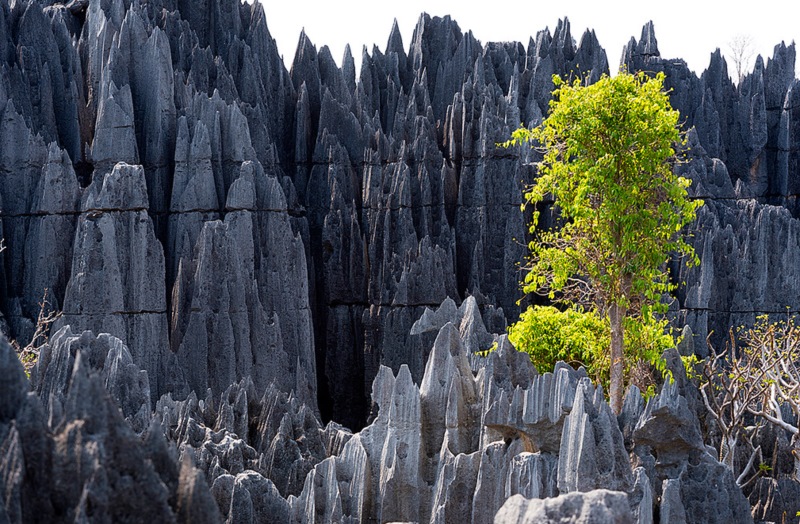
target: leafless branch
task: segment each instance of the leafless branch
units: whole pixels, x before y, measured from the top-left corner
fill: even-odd
[[[51,304],[48,300],[49,289],[45,289],[42,300],[39,304],[40,307],[34,332],[29,343],[24,347],[19,349],[19,356],[25,368],[26,373],[30,375],[31,370],[38,360],[41,348],[48,342],[51,325],[58,319],[61,313],[51,310]]]
[[[738,34],[732,38],[728,44],[729,52],[729,56],[735,68],[737,84],[741,82],[749,66],[750,61],[754,53],[754,42],[752,36],[747,34]]]
[[[720,448],[720,460],[732,467],[732,457],[728,456],[732,448],[750,435],[750,446],[753,452],[743,472],[739,475],[740,485],[748,485],[753,480],[745,481],[746,473],[752,468],[756,449],[752,442],[753,429],[745,425],[747,417],[755,416],[757,420],[766,422],[789,433],[792,437],[793,456],[800,457],[800,427],[784,417],[783,409],[788,406],[800,421],[800,371],[797,366],[800,359],[800,329],[790,317],[783,321],[769,322],[764,317],[752,328],[742,332],[739,346],[732,334],[727,358],[721,358],[726,353],[714,355],[707,360],[704,372],[705,383],[701,387],[703,402],[722,432],[722,444]],[[800,461],[795,460],[795,478],[800,478]],[[760,467],[756,475],[763,473]]]

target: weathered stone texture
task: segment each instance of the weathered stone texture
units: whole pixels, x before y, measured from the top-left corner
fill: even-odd
[[[500,334],[517,317],[528,230],[522,190],[535,178],[536,150],[496,148],[520,122],[535,126],[547,112],[555,74],[596,80],[611,68],[594,31],[574,39],[567,19],[523,43],[483,43],[449,17],[421,16],[407,47],[395,23],[385,49],[364,50],[359,71],[348,46],[339,67],[328,49],[301,33],[291,69],[285,67],[259,2],[76,0],[67,4],[24,0],[0,3],[0,216],[5,249],[0,255],[0,309],[5,330],[24,345],[31,337],[47,289],[45,312],[62,311],[32,379],[33,395],[12,363],[0,381],[0,448],[3,452],[0,520],[24,520],[39,499],[44,520],[116,519],[126,511],[154,521],[203,520],[352,521],[379,519],[488,522],[509,496],[543,497],[608,488],[625,491],[635,518],[744,518],[742,499],[729,474],[704,452],[698,396],[685,382],[665,387],[650,403],[632,390],[618,422],[583,372],[562,364],[540,375]],[[719,51],[699,78],[680,60],[661,58],[652,22],[623,49],[622,62],[630,70],[664,71],[672,102],[684,117],[689,149],[676,171],[694,181],[689,193],[706,201],[690,231],[701,265],[688,269],[675,260],[671,273],[683,282],[671,311],[676,323],[690,325],[695,351],[703,355],[707,333],[718,346],[730,326],[751,323],[760,313],[798,312],[800,105],[794,46],[781,44],[734,85]],[[750,496],[761,515],[777,516],[792,485],[761,483]],[[534,511],[584,511],[594,499],[576,495],[568,506],[543,506]],[[128,477],[147,484],[134,501],[124,497]],[[730,498],[700,487],[715,478]],[[497,342],[499,349],[486,359],[474,355]],[[625,460],[630,451],[639,458],[634,471]]]

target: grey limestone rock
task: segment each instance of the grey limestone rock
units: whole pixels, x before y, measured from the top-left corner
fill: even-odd
[[[321,462],[307,475],[303,492],[294,505],[299,511],[302,507],[302,514],[295,514],[294,518],[295,522],[312,522],[329,523],[344,522],[343,517],[341,497],[338,486],[338,481],[336,469],[336,461],[331,457]]]
[[[118,88],[109,75],[104,78],[101,92],[94,138],[91,149],[91,158],[93,163],[100,172],[111,170],[118,161],[133,164],[139,164],[139,155],[136,142],[134,122],[134,109],[129,85]]]
[[[680,486],[680,482],[675,479],[668,479],[663,482],[660,510],[660,520],[666,522],[687,523],[687,514],[686,509],[681,499]]]
[[[178,387],[182,381],[179,369],[173,369],[174,359],[168,352],[164,259],[162,246],[156,238],[152,223],[146,211],[148,203],[143,168],[118,163],[110,173],[95,179],[83,196],[82,211],[76,232],[71,274],[66,290],[62,315],[53,327],[54,331],[70,324],[75,331],[88,329],[98,333],[109,333],[121,339],[130,349],[134,362],[146,371],[150,380],[152,402],[168,389]]]
[[[368,458],[360,437],[356,436],[345,444],[340,453],[317,464],[307,477],[301,494],[296,499],[290,498],[294,521],[305,522],[320,519],[324,522],[361,522],[373,514],[375,502]]]
[[[234,520],[255,518],[266,511],[265,507],[284,507],[284,514],[288,515],[289,506],[286,498],[300,495],[307,475],[317,463],[326,458],[326,432],[306,405],[298,402],[297,398],[282,392],[271,385],[259,396],[252,381],[248,378],[232,385],[218,396],[210,391],[204,400],[198,400],[194,392],[184,401],[174,401],[168,394],[159,400],[153,417],[161,431],[184,452],[192,452],[196,466],[206,478],[222,515]],[[250,501],[243,506],[234,508],[232,496],[238,501]],[[248,510],[249,504],[256,508]]]
[[[633,480],[628,456],[623,443],[623,437],[616,418],[603,397],[602,388],[594,389],[588,379],[583,378],[578,383],[572,408],[564,423],[558,465],[558,488],[561,493],[580,491],[584,492],[603,487],[626,492],[631,489]]]
[[[138,211],[147,210],[149,206],[147,197],[145,180],[140,166],[129,165],[124,163],[117,163],[112,170],[101,178],[97,177],[94,183],[90,185],[83,197],[81,208],[81,212]]]
[[[654,505],[653,494],[649,478],[643,467],[637,467],[634,471],[634,482],[633,487],[628,496],[632,514],[637,524],[652,524],[654,520],[653,503]]]
[[[447,450],[443,450],[444,457],[440,457],[440,466],[432,500],[431,522],[439,524],[450,521],[467,522],[472,522],[473,507],[472,502],[476,486],[480,462],[480,453],[476,452],[469,454],[459,454],[455,456]]]
[[[3,372],[0,376],[0,388],[4,401],[0,407],[0,422],[6,427],[15,418],[25,396],[27,385],[23,368],[12,347],[5,337],[0,337],[0,356]]]
[[[515,433],[520,432],[526,435],[535,449],[552,452],[558,449],[564,420],[572,407],[578,378],[568,366],[558,366],[553,372],[534,376],[529,387],[514,386],[505,388],[489,381],[485,382],[483,421],[485,428],[484,438],[489,441],[497,434]],[[494,380],[495,375],[486,375],[488,379]]]
[[[684,473],[679,476],[681,501],[686,511],[687,520],[696,520],[713,523],[734,522],[748,523],[753,521],[748,502],[736,484],[731,470],[718,462],[708,454],[703,454],[697,464],[689,462]]]
[[[526,355],[515,350],[504,336],[499,342],[499,350],[488,358],[484,380],[482,422],[484,426],[482,438],[484,443],[498,438],[519,435],[523,436],[534,449],[552,453],[557,451],[560,446],[565,418],[572,410],[578,383],[586,375],[584,370],[575,371],[566,364],[558,363],[552,373],[537,374]]]
[[[454,324],[459,324],[458,319],[460,315],[456,304],[451,297],[447,297],[435,311],[427,307],[418,321],[414,323],[411,328],[411,334],[416,335],[424,333],[438,333],[441,328],[447,323],[455,320]]]
[[[645,401],[639,389],[634,385],[630,385],[627,390],[624,397],[622,411],[617,417],[623,436],[625,448],[630,451],[633,447],[633,437],[636,426],[645,408]]]
[[[472,506],[472,523],[488,522],[510,496],[520,494],[526,497],[543,498],[553,497],[558,494],[557,481],[558,458],[548,453],[532,453],[524,438],[514,438],[485,445],[480,452],[480,463]]]
[[[282,498],[272,482],[253,471],[245,471],[238,474],[233,481],[233,487],[229,495],[230,501],[226,522],[233,523],[245,523],[258,521],[279,523],[290,522],[290,504]]]
[[[679,164],[675,171],[691,180],[692,184],[689,189],[694,197],[712,200],[722,200],[735,198],[735,191],[726,165],[718,158],[710,157],[700,139],[697,128],[692,128],[687,134],[687,162]]]
[[[9,99],[0,117],[0,170],[3,174],[3,182],[0,186],[0,203],[2,207],[2,226],[3,241],[6,249],[2,256],[4,261],[3,274],[6,283],[4,287],[9,298],[23,296],[25,279],[25,251],[30,219],[29,217],[43,169],[48,160],[48,148],[41,135],[33,133],[17,109],[20,100]],[[13,311],[4,311],[11,321],[12,335],[24,335],[27,326],[18,319],[14,319]],[[27,310],[31,304],[37,304],[43,297],[38,292],[36,297],[32,297],[22,300]],[[30,255],[27,261],[32,261]]]
[[[497,524],[514,523],[518,524],[529,523],[558,523],[567,521],[577,523],[634,523],[628,506],[627,495],[623,492],[599,489],[585,493],[571,493],[548,499],[527,499],[520,495],[516,495],[508,499],[493,520]]]
[[[657,453],[667,455],[675,453],[683,454],[693,450],[698,451],[704,448],[698,419],[689,407],[686,398],[678,392],[678,385],[674,382],[666,381],[660,393],[648,402],[634,430],[634,438],[637,443],[653,447]],[[666,456],[661,460],[668,461]]]
[[[174,96],[174,77],[172,65],[170,44],[167,37],[160,27],[147,28],[147,23],[135,8],[129,8],[120,30],[119,45],[121,61],[128,61],[127,74],[135,111],[136,135],[140,160],[144,168],[151,208],[156,213],[168,211],[171,167],[175,145],[176,111]]]
[[[54,398],[61,406],[66,401],[70,377],[67,371],[73,368],[76,355],[80,351],[86,364],[101,375],[106,389],[116,403],[123,415],[137,433],[141,433],[149,427],[151,413],[149,384],[147,373],[134,364],[128,349],[121,340],[107,334],[101,334],[95,337],[92,332],[86,331],[78,335],[72,333],[71,326],[67,325],[52,336],[46,345],[41,348],[40,357],[32,374],[32,386],[47,407],[52,407]],[[53,418],[55,414],[51,412],[49,417]]]
[[[60,342],[60,347],[69,352],[68,341],[80,346],[67,364],[51,360],[49,366],[71,367],[62,397],[60,414],[47,418],[40,399],[33,393],[27,393],[28,386],[21,366],[5,339],[0,346],[4,411],[0,411],[0,437],[3,454],[0,470],[5,515],[17,521],[60,520],[125,521],[133,516],[161,522],[173,522],[180,511],[176,504],[191,515],[210,514],[212,521],[216,506],[202,505],[211,498],[207,488],[196,482],[192,488],[184,478],[170,482],[169,467],[164,468],[162,438],[147,436],[144,442],[130,427],[138,422],[136,417],[125,418],[121,410],[137,403],[143,405],[148,416],[150,412],[149,395],[140,389],[136,403],[136,385],[129,389],[120,382],[136,378],[120,365],[131,365],[129,356],[126,361],[124,346],[105,335],[95,338],[89,334]],[[118,399],[113,400],[108,391],[114,391]],[[15,402],[8,406],[6,398]]]
[[[389,408],[386,435],[380,458],[380,464],[378,516],[382,521],[414,521],[420,519],[420,474],[422,457],[420,391],[412,381],[410,372],[406,366],[402,366],[394,382]]]
[[[523,452],[514,457],[509,468],[509,473],[506,482],[505,497],[507,498],[516,494],[520,494],[527,498],[543,499],[557,496],[558,492],[557,483],[557,475],[558,465],[556,457],[552,454]]]
[[[222,392],[235,381],[250,376],[262,392],[270,382],[278,382],[283,390],[295,389],[296,385],[290,381],[292,373],[288,356],[284,350],[280,326],[275,317],[265,311],[243,260],[252,255],[252,221],[236,222],[230,214],[225,221],[206,222],[197,242],[195,263],[186,269],[181,263],[173,296],[174,306],[172,340],[190,386],[194,391],[204,391],[209,387],[215,392]]]
[[[661,520],[717,522],[752,522],[747,502],[741,490],[736,484],[732,471],[707,452],[702,437],[697,411],[700,407],[695,386],[688,379],[676,349],[666,351],[664,357],[675,380],[665,382],[659,394],[648,401],[633,433],[634,451],[644,468],[637,468],[637,482],[641,488],[644,480],[641,476],[642,471],[647,473],[650,485],[653,489],[653,498],[660,497],[659,512]]]
[[[422,414],[422,430],[425,434],[424,447],[428,455],[439,452],[443,445],[443,440],[453,454],[469,453],[477,449],[480,432],[479,425],[479,401],[477,387],[459,334],[453,325],[448,323],[440,330],[428,360],[420,391]]]
[[[181,522],[214,523],[222,522],[221,516],[216,501],[212,496],[202,472],[195,468],[192,463],[191,454],[186,453],[181,465],[176,504],[176,520]]]
[[[3,460],[0,464],[0,470],[3,478],[4,498],[2,506],[3,510],[0,514],[6,522],[21,521],[23,514],[21,505],[23,469],[25,465],[21,451],[19,435],[13,426],[7,433],[0,449],[3,453]]]
[[[700,265],[689,270],[680,269],[687,283],[685,295],[681,296],[686,315],[686,323],[692,327],[696,347],[702,347],[703,340],[712,329],[719,333],[734,325],[751,325],[759,314],[784,312],[787,306],[793,311],[799,307],[794,292],[794,266],[788,262],[798,249],[797,222],[785,208],[760,204],[754,200],[738,200],[732,203],[720,202],[708,202],[698,213],[697,233],[693,242],[701,261]],[[735,257],[743,262],[734,266],[727,264],[731,253],[736,253]],[[722,347],[724,341],[719,337],[711,341],[718,348]]]
[[[61,431],[54,435],[55,448],[63,451],[53,458],[54,464],[53,476],[62,480],[56,486],[64,492],[55,494],[60,498],[74,501],[76,518],[101,519],[117,519],[124,515],[136,514],[147,518],[173,520],[174,516],[168,504],[169,495],[152,466],[146,459],[138,439],[124,421],[117,409],[109,399],[99,378],[88,372],[78,352],[65,405],[65,422]],[[112,489],[120,483],[136,486],[139,496],[134,496],[126,489]],[[85,468],[78,467],[79,462],[85,464]]]
[[[749,497],[749,501],[755,521],[777,521],[782,518],[784,513],[791,517],[791,511],[800,492],[800,484],[797,480],[789,478],[764,478],[757,480]]]
[[[452,298],[447,297],[435,311],[426,307],[421,317],[411,327],[410,333],[412,336],[411,341],[424,347],[432,346],[435,339],[441,329],[446,323],[451,322],[457,327],[461,337],[466,345],[466,354],[469,356],[481,351],[485,351],[491,347],[495,340],[488,329],[475,297],[469,295],[458,308]],[[490,315],[496,310],[487,307],[484,313]]]
[[[631,497],[623,497],[626,518],[633,514],[644,523],[654,510],[648,470],[638,468],[633,482],[619,430],[600,391],[587,388],[588,379],[562,368],[563,381],[556,389],[572,390],[568,407],[556,401],[558,417],[564,416],[562,444],[547,452],[533,449],[536,431],[525,426],[482,444],[478,438],[487,383],[501,390],[499,398],[525,389],[529,404],[517,400],[508,404],[509,420],[524,420],[526,405],[549,406],[554,380],[547,389],[535,386],[545,375],[534,375],[533,368],[512,369],[517,357],[505,338],[475,377],[469,367],[463,335],[449,322],[439,331],[420,389],[413,382],[407,366],[396,375],[382,366],[372,388],[377,412],[371,424],[355,435],[333,424],[323,428],[308,407],[271,385],[260,398],[251,378],[235,383],[219,396],[209,392],[203,401],[193,393],[184,401],[175,401],[165,394],[159,401],[142,445],[171,500],[170,507],[177,518],[225,519],[231,522],[271,519],[281,521],[358,522],[373,519],[397,519],[448,522],[455,518],[476,522],[490,521],[508,498],[517,495],[544,499],[549,516],[556,508],[557,495],[574,485],[578,488],[594,483],[624,485]],[[677,470],[662,463],[652,474],[672,486],[660,500],[660,513],[685,509],[699,515],[720,514],[720,518],[739,518],[747,509],[729,471],[705,453],[690,460],[680,458]],[[67,328],[52,341],[56,347],[66,347],[62,339],[84,347],[76,352],[66,399],[49,403],[57,427],[69,427],[72,420],[86,420],[97,432],[97,414],[85,399],[104,383],[85,368],[103,362],[103,376],[120,361],[115,348],[107,349],[111,337],[69,337]],[[568,504],[573,519],[610,508],[578,499]],[[48,370],[68,367],[54,357],[59,351],[46,350],[41,366]],[[712,479],[720,483],[723,494],[697,488]],[[12,431],[5,443],[14,458],[15,435]],[[40,413],[39,420],[45,420],[41,402],[30,396]],[[115,415],[102,415],[122,422],[122,414],[112,405]],[[676,379],[678,396],[689,387]],[[117,394],[124,413],[126,396]],[[96,511],[83,504],[77,512]],[[105,380],[105,387],[114,390],[114,381]],[[184,457],[179,469],[176,448]],[[148,405],[145,395],[140,395],[139,405]],[[23,486],[13,493],[31,492]],[[87,490],[101,489],[92,483]]]
[[[72,258],[72,239],[76,224],[80,200],[80,189],[71,161],[66,152],[58,148],[55,143],[51,143],[48,149],[47,163],[42,167],[42,175],[32,201],[30,212],[34,216],[30,218],[24,252],[25,267],[23,294],[27,299],[23,307],[25,314],[30,318],[36,318],[39,312],[39,304],[45,297],[55,310],[60,309],[70,271],[70,265]]]
[[[479,449],[481,392],[468,363],[463,335],[448,322],[439,331],[420,388],[412,383],[409,369],[404,365],[396,376],[387,367],[381,367],[373,384],[372,395],[377,411],[371,424],[348,439],[339,454],[316,464],[297,499],[290,498],[295,520],[309,519],[313,515],[322,520],[362,521],[369,518],[390,519],[416,519],[446,523],[459,514],[473,522],[483,522],[491,518],[508,495],[522,492],[529,496],[545,496],[556,493],[557,458],[550,454],[526,453],[526,439],[516,438],[509,444],[501,440],[493,443],[483,452]]]
[[[36,2],[31,2],[18,7],[15,14],[7,18],[9,34],[17,50],[4,58],[9,67],[19,68],[11,83],[12,96],[26,108],[35,133],[39,134],[48,142],[58,140],[76,162],[81,158],[78,115],[82,83],[79,72],[80,62],[77,51],[73,46],[64,18],[61,13]]]
[[[178,122],[177,138],[175,148],[175,166],[169,211],[167,245],[171,255],[168,260],[169,281],[174,282],[180,262],[189,263],[196,243],[205,221],[220,219],[220,205],[213,168],[213,159],[210,135],[206,126],[202,121],[198,121],[193,130],[195,135],[190,138],[186,117],[181,117]]]

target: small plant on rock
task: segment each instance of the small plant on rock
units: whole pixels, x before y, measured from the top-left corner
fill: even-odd
[[[42,300],[39,304],[40,308],[35,327],[34,332],[29,343],[22,347],[15,340],[10,342],[17,352],[18,356],[24,367],[26,374],[30,377],[31,371],[36,364],[38,360],[41,348],[48,342],[51,324],[54,323],[61,314],[52,310],[51,305],[47,298],[49,291],[45,289]]]

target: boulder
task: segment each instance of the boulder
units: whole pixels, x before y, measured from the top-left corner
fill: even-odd
[[[625,493],[601,489],[582,493],[571,493],[548,499],[527,499],[519,494],[509,498],[493,519],[496,524],[515,523],[558,523],[563,522],[586,523],[634,523]]]

